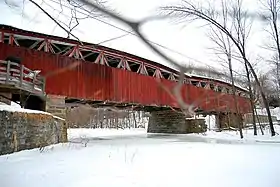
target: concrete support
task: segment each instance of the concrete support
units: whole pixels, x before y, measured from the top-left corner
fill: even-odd
[[[60,117],[64,119],[66,118],[66,111],[65,98],[64,96],[48,95],[47,94],[46,103],[46,112],[48,112],[56,116]]]
[[[152,111],[149,119],[148,128],[148,132],[151,133],[173,133],[180,134],[193,133],[197,133],[206,132],[207,128],[206,124],[204,119],[186,119],[185,115],[181,113],[170,110],[163,110],[159,111]]]
[[[5,104],[11,105],[12,94],[10,93],[8,93],[4,92],[6,93],[0,92],[0,102],[7,103]],[[7,99],[8,98],[10,99]]]
[[[229,129],[230,127],[237,128],[238,128],[239,123],[241,122],[242,124],[242,129],[244,125],[243,122],[243,118],[241,114],[229,113],[220,113],[216,115],[216,120],[217,128],[221,130],[222,129]]]

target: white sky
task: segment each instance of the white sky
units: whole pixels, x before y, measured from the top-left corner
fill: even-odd
[[[179,62],[186,63],[191,63],[195,65],[208,65],[216,67],[220,67],[217,58],[209,48],[213,45],[205,35],[207,31],[207,27],[199,27],[199,25],[190,24],[186,25],[172,23],[166,20],[149,22],[142,29],[146,36],[151,40],[181,53],[186,56],[179,55],[169,51],[163,50],[169,55]],[[0,4],[1,11],[0,15],[0,23],[10,25],[24,29],[55,35],[66,36],[65,32],[60,29],[54,22],[47,17],[37,8],[26,0],[24,11],[21,7],[17,9],[9,9],[5,4]],[[108,5],[119,13],[131,19],[138,20],[157,13],[157,7],[180,2],[180,0],[109,0]],[[74,33],[83,41],[94,43],[98,43],[108,39],[116,37],[124,34],[124,32],[92,19],[87,19],[81,23]],[[102,44],[103,45],[130,53],[167,65],[169,64],[144,45],[136,36],[128,35],[124,37]],[[255,20],[251,34],[249,46],[247,51],[252,61],[267,53],[267,51],[259,47],[267,39],[263,35],[263,24]],[[256,0],[246,0],[247,5],[245,5],[255,12],[257,8]],[[105,19],[105,21],[121,27],[127,30],[130,30],[113,20]],[[43,7],[55,16],[58,12],[54,12],[50,8],[45,5]],[[24,1],[22,0],[7,0],[13,2]],[[268,68],[262,63],[261,68]],[[40,4],[43,0],[35,0]],[[20,13],[23,11],[25,12],[24,16]],[[64,19],[60,17],[61,21]]]

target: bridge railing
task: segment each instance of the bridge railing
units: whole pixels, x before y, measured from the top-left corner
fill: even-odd
[[[2,84],[9,88],[10,87],[12,87],[30,92],[34,94],[40,95],[44,95],[45,93],[45,78],[42,76],[38,75],[39,71],[30,70],[23,65],[13,62],[0,60],[0,84]]]

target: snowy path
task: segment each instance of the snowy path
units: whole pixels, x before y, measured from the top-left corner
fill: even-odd
[[[129,130],[121,131],[113,131],[109,130],[101,132],[97,130],[75,130],[70,133],[71,141],[80,142],[90,138],[86,148],[84,144],[76,143],[69,143],[50,146],[42,154],[36,149],[24,151],[9,155],[0,156],[0,186],[7,187],[94,187],[116,186],[123,187],[139,186],[164,187],[178,187],[182,186],[195,187],[280,187],[280,177],[279,179],[280,167],[279,161],[280,155],[280,144],[278,143],[279,137],[272,139],[277,143],[254,143],[253,139],[240,142],[236,136],[228,135],[229,137],[222,135],[219,139],[210,133],[206,137],[201,135],[180,135],[176,136],[154,135],[148,135],[142,131],[133,131]]]

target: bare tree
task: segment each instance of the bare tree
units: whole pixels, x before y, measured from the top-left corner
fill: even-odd
[[[233,52],[233,45],[228,36],[227,36],[220,30],[212,26],[210,26],[210,32],[208,35],[211,40],[217,47],[212,48],[220,59],[227,64],[230,75],[231,82],[233,95],[233,98],[235,105],[236,114],[239,116],[240,114],[237,101],[236,94],[236,89],[234,81],[232,64]],[[228,23],[230,23],[228,17],[229,7],[227,3],[229,2],[223,0],[221,1],[222,13],[222,23],[226,28]],[[242,127],[242,122],[240,118],[237,123],[238,123],[239,133],[240,131],[240,137],[243,138]],[[232,27],[233,26],[229,27],[232,28]]]
[[[267,0],[267,4],[264,5],[266,10],[265,13],[268,13],[266,17],[266,15],[264,16],[265,20],[269,22],[270,28],[268,31],[271,37],[273,42],[272,46],[268,46],[271,51],[272,49],[275,54],[276,55],[272,56],[271,60],[276,67],[276,79],[277,85],[276,83],[278,97],[280,97],[279,93],[280,89],[280,47],[279,28],[279,19],[278,19],[280,8],[280,1],[278,0]]]
[[[84,105],[71,109],[69,109],[66,114],[66,119],[69,126],[73,128],[74,127],[88,127],[88,125],[92,119],[92,116],[96,115],[96,110],[95,110],[89,106],[85,105]]]
[[[55,28],[57,26],[66,32],[68,38],[72,37],[78,40],[80,39],[72,33],[76,29],[79,25],[82,20],[88,19],[105,17],[105,15],[101,13],[97,10],[92,8],[88,8],[86,5],[79,1],[75,0],[42,0],[40,4],[35,0],[5,0],[4,3],[10,7],[19,11],[24,17],[28,17],[24,10],[27,5],[31,3],[39,9],[53,21],[56,23]],[[93,0],[94,3],[101,7],[105,8],[106,1],[100,0]]]
[[[235,36],[230,32],[230,28],[222,24],[222,22],[214,16],[219,15],[218,11],[210,7],[204,7],[197,5],[184,1],[184,4],[179,6],[166,6],[161,9],[167,13],[167,15],[171,15],[176,16],[181,19],[185,19],[187,21],[203,20],[204,21],[223,32],[232,42],[238,51],[241,58],[251,72],[255,80],[259,90],[262,98],[264,102],[265,107],[267,111],[271,133],[272,136],[275,136],[275,132],[268,103],[264,92],[261,86],[256,73],[252,65],[248,59],[246,53],[245,49],[246,49],[244,40],[247,39],[246,31],[244,27],[244,21],[243,17],[246,17],[242,12],[242,4],[238,2],[234,9],[233,15],[229,15],[236,19],[231,21],[236,21],[237,30],[235,30],[240,33]]]
[[[247,41],[251,28],[252,24],[248,22],[250,21],[248,15],[247,17],[248,12],[243,10],[242,5],[242,0],[237,0],[232,9],[233,9],[232,14],[233,22],[236,38],[242,48],[243,54],[244,52],[244,56],[247,60],[246,45]],[[249,94],[252,111],[252,115],[254,131],[254,135],[257,135],[256,121],[254,109],[254,98],[252,90],[250,75],[250,72],[247,63],[244,63],[246,72],[246,75],[248,83]]]
[[[270,76],[271,72],[270,71],[265,73],[260,72],[259,75],[259,81],[261,85],[262,86],[264,91],[268,98],[269,103],[276,102],[272,100],[278,99],[278,96],[274,93],[277,92],[277,88],[274,87],[275,83],[273,83],[273,81]],[[253,93],[255,97],[255,102],[263,106],[263,102],[260,96],[259,90],[256,88],[256,84],[255,81],[252,81],[252,85]]]

